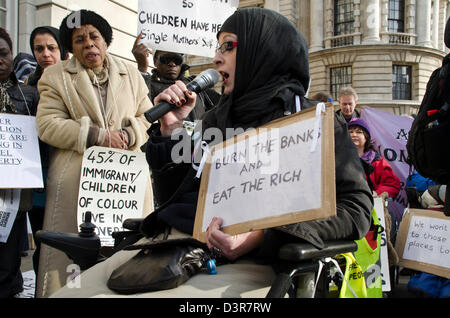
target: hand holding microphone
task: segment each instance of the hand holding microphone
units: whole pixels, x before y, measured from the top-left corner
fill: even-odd
[[[161,124],[161,132],[163,136],[169,135],[176,128],[181,127],[184,119],[189,115],[190,111],[194,108],[197,94],[207,88],[213,87],[219,79],[218,73],[213,69],[209,69],[199,74],[193,81],[185,85],[182,81],[178,81],[173,85],[168,88],[156,97],[154,101],[156,105],[144,114],[146,118],[151,123],[159,119]]]

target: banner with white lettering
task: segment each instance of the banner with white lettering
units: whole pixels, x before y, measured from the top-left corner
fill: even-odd
[[[217,42],[216,35],[220,29],[222,24],[237,8],[239,4],[239,0],[180,0],[176,1],[146,0],[139,0],[138,15],[138,34],[142,31],[142,38],[141,42],[153,50],[159,50],[208,57],[214,57]]]
[[[30,116],[0,113],[0,176],[0,188],[43,188],[43,181],[41,165],[39,145],[36,124],[36,117]]]
[[[13,225],[16,218],[20,202],[21,189],[0,189],[0,243],[6,243],[10,234]]]
[[[412,118],[397,115],[383,111],[368,107],[364,107],[361,112],[361,116],[368,124],[371,133],[371,137],[380,155],[389,162],[394,172],[401,181],[401,190],[398,196],[389,205],[389,210],[395,217],[397,222],[400,222],[404,209],[407,205],[408,200],[405,190],[406,181],[409,174],[409,166],[406,161],[408,157],[406,146],[408,138],[408,133],[411,127],[413,120]]]
[[[85,153],[83,158],[78,199],[78,224],[84,223],[85,212],[92,212],[92,221],[96,226],[96,233],[100,237],[102,246],[114,246],[114,239],[110,236],[113,232],[123,230],[122,223],[126,218],[142,218],[145,193],[148,178],[149,170],[144,153],[95,146],[88,149]]]

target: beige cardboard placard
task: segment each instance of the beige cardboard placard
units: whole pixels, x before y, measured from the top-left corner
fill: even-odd
[[[336,214],[335,170],[334,151],[334,113],[332,104],[327,104],[325,113],[316,116],[315,109],[309,109],[290,116],[279,119],[257,129],[246,132],[212,147],[203,170],[193,236],[200,241],[205,241],[205,232],[213,217],[221,217],[223,221],[223,231],[231,235],[305,221],[329,217]],[[313,151],[315,141],[317,145]]]
[[[433,274],[450,279],[450,217],[446,217],[442,212],[430,210],[411,209],[410,212],[405,214],[401,222],[396,241],[396,249],[400,259],[400,266],[417,270]]]

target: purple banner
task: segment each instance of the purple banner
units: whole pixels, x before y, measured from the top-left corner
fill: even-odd
[[[406,161],[408,157],[406,146],[408,138],[408,133],[412,125],[413,119],[409,117],[397,115],[383,111],[368,107],[362,107],[361,117],[368,123],[372,139],[380,155],[389,162],[394,172],[400,180],[402,188],[399,194],[389,206],[389,210],[393,216],[395,216],[397,222],[400,222],[404,209],[407,205],[407,198],[405,190],[406,181],[409,174],[409,166]]]

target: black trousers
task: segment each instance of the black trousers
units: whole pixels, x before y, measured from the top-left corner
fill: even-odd
[[[6,298],[14,296],[14,295],[23,291],[23,280],[20,267],[21,267],[21,261],[22,241],[21,237],[24,226],[27,226],[26,212],[18,212],[14,223],[7,241],[6,243],[0,243],[0,298]]]
[[[45,208],[41,207],[34,207],[28,212],[28,216],[30,223],[35,244],[35,250],[33,254],[32,261],[33,259],[33,268],[36,275],[38,274],[38,272],[40,252],[41,243],[36,240],[35,236],[37,231],[41,230],[43,229],[43,225],[45,210]]]

